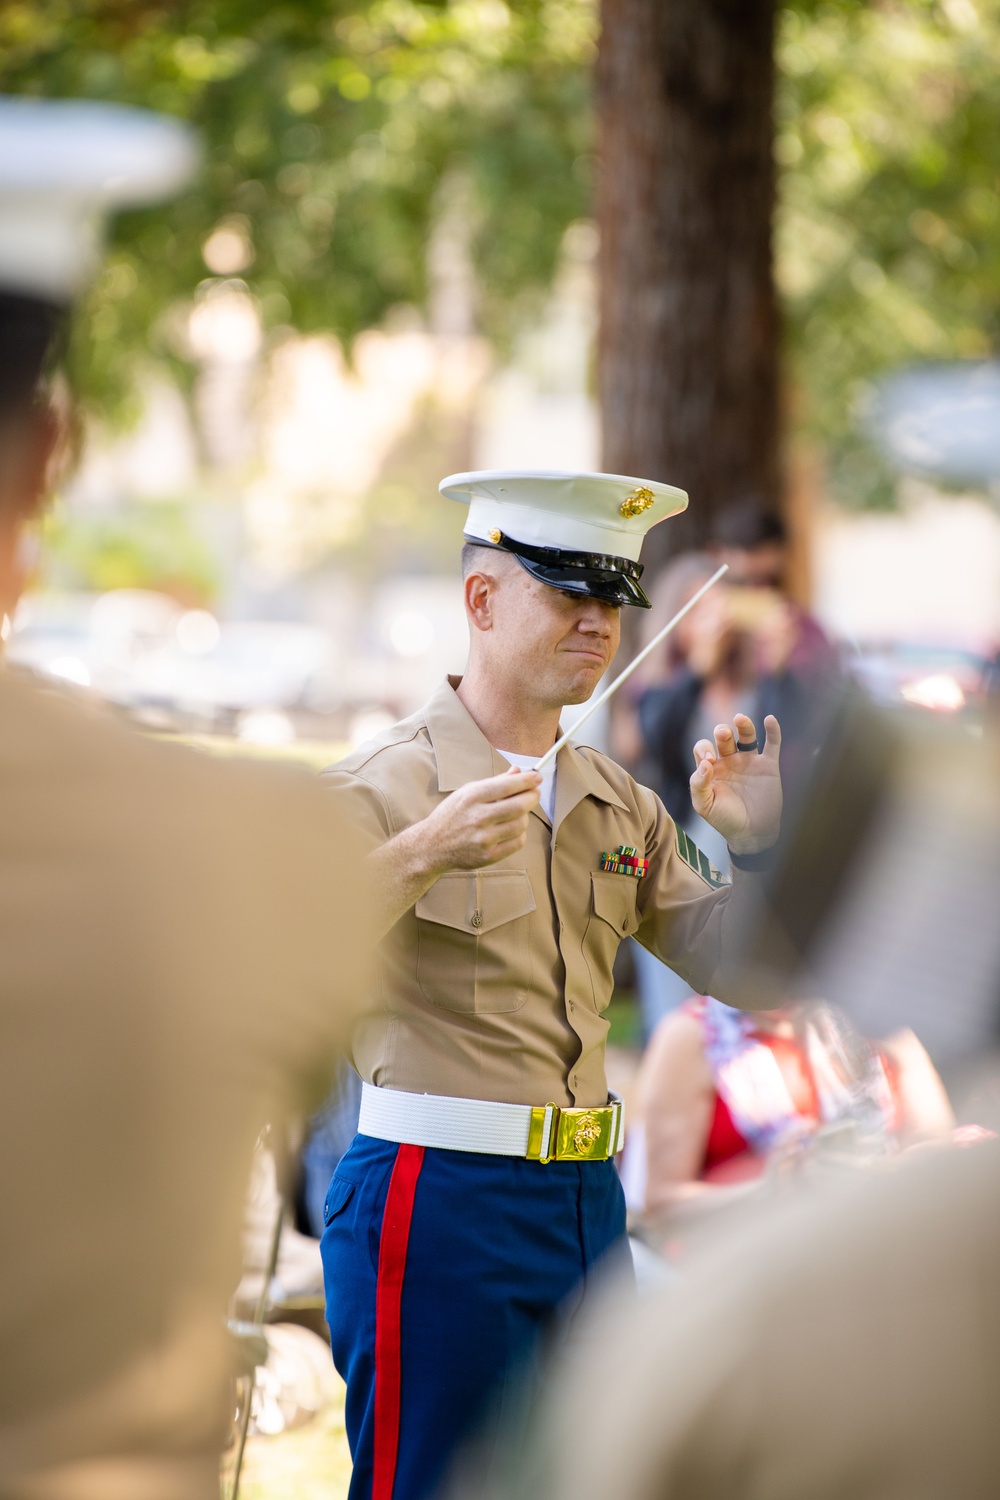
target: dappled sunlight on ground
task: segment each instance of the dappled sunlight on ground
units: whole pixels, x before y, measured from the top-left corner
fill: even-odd
[[[345,1500],[350,1482],[351,1464],[344,1424],[344,1389],[341,1383],[337,1401],[304,1426],[274,1437],[256,1436],[248,1439],[239,1500]]]

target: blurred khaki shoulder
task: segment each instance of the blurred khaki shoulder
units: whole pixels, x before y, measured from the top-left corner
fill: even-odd
[[[80,943],[95,948],[115,940],[117,968],[139,971],[146,992],[175,990],[190,1004],[208,1000],[221,1023],[279,1031],[289,1064],[341,1040],[369,991],[371,900],[362,866],[364,847],[360,831],[309,770],[295,765],[222,760],[193,748],[152,739],[117,718],[113,711],[5,676],[0,681],[0,840],[9,850],[43,851],[59,875],[64,911],[54,899],[39,920],[80,929]]]

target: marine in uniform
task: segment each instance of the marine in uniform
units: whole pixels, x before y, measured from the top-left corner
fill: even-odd
[[[615,953],[625,937],[635,937],[701,990],[737,1004],[748,999],[733,961],[733,935],[781,818],[777,723],[772,719],[760,754],[752,721],[742,716],[696,747],[692,791],[697,808],[728,838],[734,857],[733,880],[724,879],[673,822],[658,799],[606,756],[582,744],[567,744],[544,777],[532,768],[557,739],[562,707],[588,699],[617,651],[622,605],[646,606],[638,553],[648,528],[684,508],[686,496],[671,486],[610,475],[490,473],[453,476],[440,486],[447,497],[469,504],[462,569],[471,643],[467,673],[444,683],[425,707],[325,773],[333,798],[368,839],[384,925],[375,1006],[353,1036],[353,1060],[364,1081],[359,1134],[336,1170],[326,1199],[322,1245],[333,1352],[347,1383],[347,1426],[355,1463],[350,1500],[420,1500],[434,1491],[453,1451],[491,1399],[500,1402],[556,1313],[568,1309],[600,1268],[628,1259],[623,1196],[613,1160],[625,1133],[621,1102],[608,1094],[604,1061]]]
[[[113,715],[0,664],[0,1423],[0,1494],[42,1500],[218,1500],[220,1451],[232,1419],[226,1306],[240,1274],[242,1211],[253,1144],[262,1125],[319,1102],[357,996],[368,988],[366,910],[352,833],[309,773],[222,762],[136,734]],[[0,617],[8,624],[24,582],[24,532],[45,504],[47,470],[59,429],[48,380],[73,298],[92,268],[102,209],[162,196],[182,185],[194,162],[192,143],[177,121],[92,103],[0,100]]]

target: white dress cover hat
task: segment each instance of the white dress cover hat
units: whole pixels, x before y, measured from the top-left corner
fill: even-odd
[[[651,526],[683,511],[689,502],[686,492],[665,483],[612,474],[545,471],[483,471],[448,476],[438,486],[442,495],[470,506],[464,533],[467,540],[511,552],[532,575],[561,591],[593,596],[614,604],[632,604],[648,608],[650,602],[638,583],[643,569],[638,560],[642,542]]]
[[[190,178],[198,157],[195,136],[181,122],[146,111],[89,101],[51,101],[0,96],[0,290],[63,305],[71,301],[97,265],[104,216],[114,208],[153,202],[172,195]]]

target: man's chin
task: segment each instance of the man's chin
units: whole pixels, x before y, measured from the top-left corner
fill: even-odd
[[[563,706],[574,706],[586,703],[593,695],[604,671],[598,671],[579,677],[572,683],[567,685],[563,699]]]

